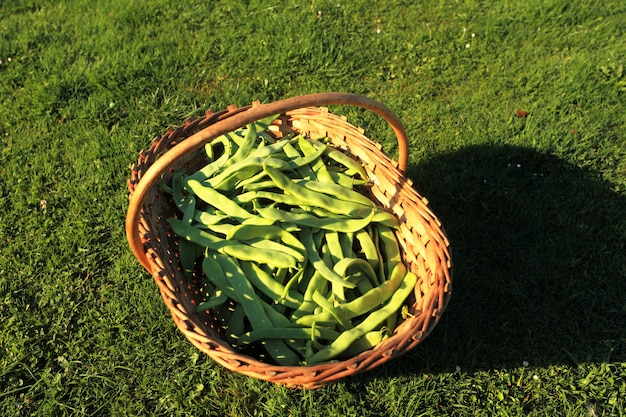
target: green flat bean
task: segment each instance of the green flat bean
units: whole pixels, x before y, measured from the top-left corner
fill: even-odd
[[[273,270],[269,270],[266,268],[264,268],[264,271],[269,274],[273,276],[276,281],[282,285],[285,285],[285,280],[287,276],[290,271],[286,268],[277,268]],[[299,272],[303,271],[303,268],[299,268],[298,271]]]
[[[179,209],[180,211],[184,213],[186,208],[188,205],[186,201],[186,196],[184,192],[182,183],[183,179],[186,175],[184,171],[181,170],[174,173],[171,180],[172,199]]]
[[[353,249],[354,243],[354,232],[347,232],[345,233],[340,233],[339,236],[340,244],[342,248],[342,252],[344,255],[344,257],[357,257]]]
[[[242,208],[230,199],[224,195],[212,188],[204,185],[196,180],[188,180],[186,186],[189,191],[205,202],[223,212],[229,216],[240,222],[245,219],[252,217],[253,215]]]
[[[303,275],[301,281],[299,281],[298,289],[304,296],[305,301],[312,301],[312,295],[315,290],[319,290],[320,292],[324,292],[324,288],[328,285],[328,281],[323,278],[317,269],[308,261],[303,271]]]
[[[250,224],[259,226],[266,225],[270,225],[274,224],[275,221],[260,216],[254,215],[248,219],[244,219],[241,223],[243,225],[250,225]]]
[[[343,248],[340,242],[339,233],[335,231],[327,231],[324,235],[325,240],[328,248],[329,254],[331,258],[331,263],[334,265],[342,259],[347,255],[343,250]]]
[[[265,131],[279,116],[279,114],[275,114],[277,115],[273,115],[260,119],[255,122],[256,130],[259,132]]]
[[[205,151],[208,157],[212,160],[214,157],[214,149],[216,145],[223,145],[223,151],[220,157],[205,166],[188,177],[190,179],[202,181],[212,176],[224,166],[230,157],[232,148],[230,139],[225,136],[220,136],[205,145]]]
[[[196,210],[192,219],[199,223],[196,225],[199,227],[207,228],[207,226],[214,225],[222,222],[227,219],[228,219],[228,215],[219,215],[214,213],[210,213],[206,211]]]
[[[374,271],[380,272],[380,254],[372,236],[372,230],[369,228],[355,233],[355,237],[358,242],[365,260],[370,264]],[[374,273],[375,282],[374,286],[380,284],[381,282],[378,278],[378,274]],[[380,278],[381,280],[385,277],[381,274]]]
[[[259,215],[267,219],[280,222],[289,223],[310,227],[347,233],[348,232],[355,232],[367,226],[371,221],[375,214],[373,210],[368,217],[357,219],[345,216],[320,217],[307,213],[299,213],[292,211],[287,211],[279,209],[275,207],[267,206],[269,207],[257,207],[256,210]]]
[[[214,284],[216,288],[223,292],[228,297],[238,303],[239,301],[237,294],[236,294],[232,285],[225,276],[221,267],[217,262],[213,253],[206,251],[202,263],[202,268],[207,279]]]
[[[319,271],[315,270],[308,283],[303,295],[303,301],[299,307],[294,311],[292,313],[292,318],[295,319],[312,313],[317,305],[313,300],[313,294],[316,292],[324,292],[324,289],[327,285],[328,281],[323,278]],[[311,321],[307,326],[311,326],[313,322]],[[328,321],[332,323],[332,319]]]
[[[267,329],[265,328],[252,330],[243,334],[238,341],[239,346],[256,342],[260,340],[279,339],[285,340],[292,339],[314,340],[319,339],[334,340],[339,334],[339,332],[323,327],[318,326],[314,328],[296,328],[292,327]]]
[[[178,248],[179,258],[182,270],[185,277],[189,279],[193,276],[193,272],[195,268],[195,262],[199,255],[201,255],[201,249],[196,249],[200,247],[193,242],[184,239],[178,241]]]
[[[204,145],[205,154],[207,158],[207,164],[204,168],[214,162],[215,158],[215,154],[212,143],[213,142],[219,139],[220,138],[216,138],[212,140],[214,141],[209,142]]]
[[[376,212],[372,220],[372,223],[380,224],[385,226],[389,228],[399,228],[399,221],[397,217],[381,208],[377,208]]]
[[[286,291],[284,286],[278,282],[271,276],[264,271],[254,262],[240,262],[240,266],[253,287],[269,297],[275,302],[294,309],[298,307],[303,301],[303,296],[297,292],[291,291]]]
[[[303,294],[306,290],[307,286],[311,279],[313,274],[315,271],[308,261],[308,258],[299,270],[300,273],[297,282],[293,284],[295,290]]]
[[[292,274],[289,280],[285,283],[283,293],[281,294],[281,298],[285,298],[288,292],[292,292],[292,288],[297,288],[297,283],[298,281],[304,273],[304,268],[299,268],[296,273]],[[279,282],[284,282],[284,277],[280,278],[277,276],[274,278]],[[298,290],[293,290],[294,293],[301,294],[296,291]],[[281,271],[286,271],[288,270],[283,268]]]
[[[240,141],[239,146],[235,153],[232,155],[224,166],[226,168],[231,165],[235,164],[248,156],[252,151],[256,142],[257,136],[257,126],[253,123],[248,125],[242,140]]]
[[[306,205],[306,202],[298,200],[297,198],[290,195],[268,191],[259,190],[257,191],[250,191],[240,194],[233,198],[233,202],[234,201],[239,204],[246,204],[252,202],[257,202],[260,200],[270,200],[276,203],[298,206],[302,206]]]
[[[329,195],[339,200],[359,204],[369,208],[373,208],[376,206],[371,199],[364,195],[347,187],[334,183],[324,183],[319,181],[309,180],[301,180],[296,183],[312,191],[313,191]],[[337,204],[341,204],[338,201]]]
[[[216,260],[216,255],[207,251],[203,260],[203,269],[207,277],[217,288],[227,295],[230,299],[234,301],[236,306],[240,306],[239,296],[235,291],[231,281],[226,276],[221,266]],[[257,301],[261,304],[268,318],[274,327],[280,326],[281,327],[287,326],[291,324],[288,318],[283,315],[276,312],[269,304],[264,302],[259,298],[257,296]],[[241,335],[243,332],[243,327],[241,327],[241,331],[236,335]]]
[[[370,332],[365,333],[362,337],[359,338],[353,343],[343,352],[341,356],[351,358],[365,351],[373,348],[381,342],[388,337],[389,331],[388,329],[383,328],[378,330],[374,330]]]
[[[223,238],[224,238],[228,240],[231,240],[226,237],[234,227],[237,227],[235,225],[228,223],[220,223],[208,226],[207,225],[208,230],[209,230],[213,233],[219,235]]]
[[[276,143],[276,139],[266,132],[258,132],[258,137],[262,140],[264,145],[266,146],[268,145],[275,144]]]
[[[297,166],[296,170],[302,178],[309,179],[315,179],[316,177],[315,173],[311,167],[309,163],[305,165]],[[282,149],[286,156],[292,159],[301,158],[299,157],[304,156],[290,143]]]
[[[403,263],[398,263],[395,268],[389,279],[381,284],[351,301],[336,306],[336,309],[349,320],[363,315],[371,311],[391,298],[401,285],[405,278],[408,272]],[[328,314],[322,314],[318,315],[307,315],[299,317],[293,323],[304,326],[310,326],[312,322],[327,322],[333,319],[332,315]]]
[[[199,304],[196,308],[196,312],[198,312],[213,309],[213,308],[223,304],[228,301],[228,296],[222,290],[217,290],[209,299]]]
[[[166,219],[176,234],[200,245],[241,260],[254,261],[261,263],[265,263],[274,267],[289,268],[294,268],[298,265],[296,259],[292,256],[282,251],[272,250],[262,250],[243,243],[223,239],[204,230],[190,226],[175,218]]]
[[[301,186],[278,170],[268,165],[264,165],[264,169],[276,184],[280,188],[286,193],[296,197],[298,200],[307,202],[307,204],[315,207],[319,207],[336,214],[362,218],[367,216],[373,211],[372,207],[368,207],[361,204],[345,201],[338,205],[336,199],[322,193],[313,191]]]
[[[268,118],[249,124],[245,128],[241,128],[236,131],[225,134],[221,136],[230,142],[235,143],[238,147],[234,154],[231,155],[223,166],[225,168],[245,158],[253,152],[252,150],[258,141],[262,145],[262,141],[269,137],[268,135],[262,135],[263,139],[261,141],[257,140],[261,134],[277,117],[273,116]]]
[[[290,159],[294,159],[299,158],[303,156],[293,145],[293,143],[295,143],[299,140],[299,136],[291,140],[284,142],[287,142],[283,148],[282,149],[283,153]]]
[[[268,297],[264,294],[260,294],[260,299],[272,308],[272,310],[273,310],[278,313],[278,316],[285,317],[287,314],[287,309],[290,307],[287,307],[284,303],[276,302]]]
[[[326,155],[331,159],[340,164],[344,166],[346,169],[345,173],[349,175],[354,174],[359,174],[363,180],[369,180],[368,176],[363,165],[345,153],[333,148],[329,148],[329,150]]]
[[[371,280],[367,276],[364,272],[360,271],[352,272],[348,278],[351,282],[356,282],[358,291],[360,295],[364,294],[376,287],[374,287]]]
[[[196,244],[187,240],[180,240],[179,243],[178,250],[181,267],[186,278],[190,279],[193,275],[196,260],[201,254]],[[183,217],[182,221],[187,224],[191,224],[193,220],[193,215],[195,212],[196,200],[194,196],[189,194],[183,194],[180,188],[180,181],[175,181],[173,190],[179,190],[174,192],[181,201],[179,207],[183,213]]]
[[[245,311],[242,304],[238,303],[235,306],[232,314],[226,327],[226,331],[225,333],[227,341],[232,345],[236,346],[240,336],[245,333]]]
[[[405,276],[399,288],[392,296],[387,304],[383,307],[373,312],[359,324],[353,328],[343,332],[331,343],[311,356],[306,362],[310,365],[328,361],[333,359],[345,352],[354,342],[383,323],[390,315],[395,314],[399,311],[402,305],[413,290],[417,280],[417,276],[409,272]]]
[[[396,236],[392,229],[379,224],[377,225],[379,240],[379,250],[381,254],[381,258],[385,266],[385,271],[388,275],[396,264],[402,262],[402,259],[400,250]]]
[[[273,328],[272,324],[264,310],[260,300],[256,294],[252,286],[239,266],[235,259],[219,254],[215,254],[215,260],[221,267],[225,276],[229,279],[238,298],[253,329],[266,328]],[[284,341],[276,339],[272,339],[266,341],[263,345],[268,354],[280,365],[293,365],[299,362],[298,356],[286,345]]]
[[[330,282],[349,288],[355,288],[356,285],[346,280],[331,269],[328,266],[320,256],[315,247],[312,235],[310,232],[305,230],[300,235],[303,243],[307,250],[308,258],[309,261],[313,266],[322,276],[324,278]]]
[[[302,263],[306,258],[305,254],[291,247],[272,240],[266,239],[258,238],[241,242],[255,248],[267,251],[269,251],[274,254],[279,253],[283,253],[291,257],[298,263]],[[292,267],[297,267],[297,264]]]
[[[331,183],[334,182],[325,164],[320,157],[310,164],[312,170],[315,176],[315,177],[311,179],[316,179],[319,181]],[[300,149],[304,155],[311,155],[317,152],[318,149],[326,146],[318,142],[317,141],[318,146],[314,145],[311,140],[308,140],[301,136],[298,139],[298,145]]]
[[[238,130],[224,134],[223,136],[224,136],[234,145],[233,147],[235,151],[242,145],[244,141],[244,137],[247,130],[248,129],[242,128],[238,129]],[[234,155],[234,153],[230,156]]]
[[[332,251],[338,248],[331,249],[327,239],[324,239],[320,249],[322,259],[329,269],[334,270],[335,260]],[[331,292],[335,302],[346,302],[346,287],[338,281],[333,281],[335,282],[331,282]],[[326,238],[329,231],[324,233],[319,233],[322,237]],[[345,280],[356,285],[354,281],[347,280],[347,277],[343,276],[344,280]],[[331,235],[331,242],[333,240]],[[341,256],[341,253],[337,254]],[[339,242],[334,242],[335,244]]]
[[[294,171],[300,168],[309,166],[318,162],[324,153],[326,149],[325,145],[324,147],[316,150],[316,151],[306,155],[292,159],[289,159],[288,162],[290,166]]]
[[[384,327],[388,329],[391,333],[395,330],[397,323],[398,318],[399,314],[391,314],[386,320],[385,325]]]
[[[259,298],[266,315],[272,324],[272,328],[279,327],[288,327],[292,325],[290,321],[284,314],[284,312],[279,312],[275,307],[284,307],[284,305],[280,304],[273,303],[271,304]]]
[[[340,306],[341,311],[350,318],[354,318],[367,313],[373,308],[389,300],[401,285],[408,272],[406,266],[402,263],[397,263],[388,279],[378,286],[351,301]]]
[[[271,156],[277,158],[282,159],[281,154],[284,154],[283,149],[286,146],[290,144],[290,140],[281,140],[273,143],[260,146],[248,156],[250,157],[263,159]]]
[[[261,238],[264,239],[282,239],[287,235],[291,236],[294,240],[298,240],[283,227],[274,224],[268,225],[263,224],[259,225],[255,224],[241,224],[239,225],[234,225],[230,232],[226,235],[226,239],[231,240],[237,240],[242,241]]]
[[[283,170],[287,170],[291,168],[288,162],[278,158],[270,157],[250,156],[224,169],[217,175],[206,179],[203,183],[208,186],[214,189],[225,190],[235,188],[238,182],[249,178],[263,171],[263,165],[270,166],[276,169]]]
[[[368,223],[374,223],[379,224],[393,229],[399,227],[399,220],[395,216],[379,207],[376,207],[372,209],[371,217]],[[334,213],[319,207],[310,207],[309,212],[314,214],[319,217],[323,218],[336,216],[338,215]],[[353,231],[356,232],[357,230]]]
[[[343,330],[349,329],[353,327],[350,322],[347,316],[340,310],[335,307],[331,301],[324,296],[318,291],[315,291],[312,298],[315,303],[322,308],[323,312],[326,312],[331,315],[336,322],[340,327]]]
[[[265,178],[268,175],[262,170],[257,173],[258,174],[253,175],[248,178],[242,179],[235,184],[235,189],[242,189],[245,191],[253,191],[257,188],[256,184],[261,182],[261,179]],[[271,181],[266,181],[273,183]]]
[[[211,187],[215,189],[223,192],[229,195],[233,189],[236,189],[241,181],[257,175],[260,173],[259,166],[245,166],[228,176],[223,177],[221,181],[214,180],[211,178],[207,179],[204,183]],[[218,178],[217,176],[212,178]]]
[[[260,181],[259,180],[267,175],[264,171],[256,175],[258,181],[241,181],[236,187],[241,188],[245,191],[255,191],[272,189],[276,189],[274,182],[270,180]]]
[[[353,274],[349,271],[355,269],[363,272],[366,278],[370,281],[373,286],[377,286],[380,284],[378,281],[375,270],[372,267],[366,260],[359,258],[343,258],[334,265],[333,270],[339,275],[346,279]]]
[[[251,154],[249,158],[259,158],[255,161],[262,161],[269,157],[276,159],[282,159],[280,152],[282,148],[288,145],[290,141],[282,140],[271,145],[266,145],[259,148]],[[254,183],[258,182],[267,175],[261,168],[258,174],[250,176],[249,178],[243,178],[236,184],[236,188],[244,188]],[[287,168],[289,162],[282,163],[275,161],[270,163],[276,164],[280,168]]]
[[[274,328],[284,328],[293,327],[293,325],[290,321],[284,314],[284,312],[279,312],[276,307],[285,307],[281,304],[272,303],[271,305],[261,300],[261,303],[265,312],[272,324]],[[297,352],[302,356],[304,355],[304,350],[305,346],[302,340],[296,339],[285,339],[284,341],[287,346]]]
[[[385,272],[385,268],[383,256],[380,249],[381,247],[379,229],[376,225],[370,225],[367,229],[375,247],[376,253],[378,254],[378,258],[376,262],[375,262],[378,266],[377,270],[378,272],[378,276],[382,282],[388,276]]]
[[[332,169],[331,170],[329,166],[328,170],[333,182],[348,188],[353,189],[358,186],[369,186],[373,183],[369,180],[358,179],[353,176],[347,174],[343,172]]]

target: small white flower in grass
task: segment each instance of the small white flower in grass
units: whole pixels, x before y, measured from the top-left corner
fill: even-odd
[[[529,362],[525,360],[522,362],[522,364],[524,367],[528,367],[529,366]]]
[[[539,381],[539,376],[535,374],[534,376],[533,374],[533,380],[537,381],[538,379]]]
[[[460,371],[461,369],[462,368],[458,365],[456,365],[455,369],[457,370],[455,371]]]
[[[468,49],[469,49],[471,45],[468,43],[467,43],[465,47]]]
[[[472,33],[471,36],[473,38],[475,38],[476,34],[475,36],[475,33]]]

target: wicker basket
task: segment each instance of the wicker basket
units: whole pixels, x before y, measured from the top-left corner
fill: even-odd
[[[316,388],[336,380],[372,369],[409,351],[427,336],[437,323],[449,300],[451,287],[451,261],[448,242],[440,222],[427,206],[427,201],[418,194],[404,174],[407,162],[407,143],[406,134],[399,119],[382,104],[362,96],[344,93],[322,93],[302,96],[262,105],[258,103],[240,108],[232,106],[218,113],[207,112],[201,119],[188,121],[177,129],[170,128],[163,136],[156,138],[150,148],[141,152],[129,180],[130,201],[126,221],[126,233],[133,253],[154,279],[177,327],[195,346],[227,369],[253,377],[293,387]],[[158,184],[163,177],[166,181],[179,168],[196,169],[207,163],[197,156],[202,146],[218,136],[265,117],[277,114],[281,115],[269,129],[277,139],[290,132],[307,133],[313,138],[326,136],[334,146],[357,158],[363,163],[372,182],[372,194],[381,206],[397,216],[401,225],[397,233],[405,265],[419,276],[414,292],[408,299],[410,317],[400,321],[394,333],[374,348],[349,359],[311,366],[281,366],[265,363],[256,358],[240,354],[224,341],[220,325],[209,313],[195,313],[195,307],[199,301],[198,285],[184,278],[177,255],[177,239],[165,220],[177,210],[168,195],[162,192]],[[377,113],[391,125],[398,139],[398,164],[386,156],[379,145],[367,138],[362,130],[350,124],[343,118],[329,112],[324,106],[336,104],[358,106]]]

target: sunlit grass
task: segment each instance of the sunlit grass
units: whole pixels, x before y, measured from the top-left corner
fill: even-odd
[[[399,416],[416,415],[624,415],[626,393],[626,143],[625,6],[619,1],[438,2],[380,1],[247,1],[9,1],[0,6],[0,415],[31,415]],[[231,104],[243,105],[321,91],[347,91],[366,95],[387,104],[405,123],[411,142],[408,174],[442,220],[452,244],[455,269],[453,299],[434,332],[412,352],[375,370],[314,391],[293,390],[228,372],[200,353],[177,331],[152,281],[129,252],[123,229],[127,200],[126,181],[138,153],[169,126]],[[337,107],[393,155],[396,141],[383,122],[367,112]]]

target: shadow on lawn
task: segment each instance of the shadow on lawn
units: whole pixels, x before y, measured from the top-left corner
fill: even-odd
[[[524,148],[508,146],[473,146],[410,166],[407,175],[413,179],[417,190],[429,199],[431,207],[441,220],[451,241],[454,270],[452,299],[439,324],[425,341],[406,355],[383,366],[382,374],[395,374],[454,371],[457,365],[466,371],[516,367],[527,361],[533,366],[572,364],[583,362],[626,362],[626,338],[622,330],[626,327],[626,199],[610,189],[609,184],[555,157]]]

